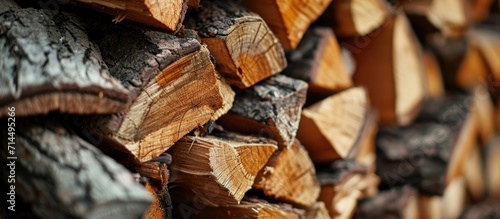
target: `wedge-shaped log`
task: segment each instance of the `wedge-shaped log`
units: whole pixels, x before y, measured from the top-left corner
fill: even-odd
[[[188,0],[163,0],[159,1],[155,0],[76,0],[68,2],[83,6],[101,12],[116,16],[113,21],[117,23],[125,19],[163,29],[169,31],[177,31],[182,25],[183,20],[188,7],[188,2],[193,2]]]
[[[316,162],[329,162],[337,159],[346,157],[351,149],[355,144],[361,132],[367,112],[368,104],[367,94],[364,88],[360,87],[354,87],[331,96],[315,104],[303,109],[298,131],[297,137],[308,150],[312,160]]]
[[[105,140],[117,142],[125,147],[121,149],[126,151],[135,156],[137,160],[144,162],[160,155],[178,140],[195,128],[204,124],[211,120],[215,120],[230,109],[233,101],[234,93],[231,89],[216,72],[210,58],[209,51],[187,32],[185,38],[179,38],[162,32],[150,31],[119,25],[96,25],[92,25],[91,32],[104,54],[104,60],[110,67],[110,73],[119,80],[130,92],[131,105],[123,112],[109,116],[85,118],[78,118],[76,124],[82,124],[84,130],[94,131],[104,135]]]
[[[266,196],[273,197],[274,199],[304,207],[311,207],[317,200],[320,190],[319,184],[316,178],[316,174],[314,166],[308,155],[307,151],[302,146],[299,141],[295,140],[295,142],[288,148],[283,149],[275,153],[269,160],[263,169],[259,173],[256,178],[253,187],[255,189],[262,190]]]
[[[331,218],[323,202],[316,202],[311,208],[307,209],[306,214],[306,219],[331,219]]]
[[[171,176],[169,185],[174,202],[178,202],[182,203],[191,201],[201,203],[212,206],[229,205],[236,205],[240,203],[246,191],[250,189],[258,173],[264,166],[273,153],[277,148],[274,141],[263,138],[245,136],[229,133],[220,133],[216,136],[199,137],[187,136],[179,140],[168,152],[172,155],[173,161],[170,166]]]
[[[435,56],[430,50],[426,50],[423,55],[424,59],[424,66],[426,78],[426,94],[431,98],[439,98],[443,97],[445,92],[441,69]]]
[[[231,109],[228,114],[222,116],[217,122],[226,129],[237,132],[247,134],[252,134],[270,137],[278,141],[279,148],[285,148],[291,145],[294,141],[298,128],[302,110],[302,106],[305,104],[307,89],[307,84],[302,81],[293,79],[282,75],[276,75],[238,93]]]
[[[386,21],[390,16],[389,9],[390,9],[386,2],[382,0],[334,0],[322,17],[323,22],[333,23],[333,28],[336,34],[343,37],[351,36],[363,36],[368,34],[384,25]]]
[[[463,168],[464,170],[463,177],[466,184],[468,194],[470,194],[471,198],[475,201],[481,200],[485,197],[486,191],[486,186],[484,170],[485,170],[483,163],[483,159],[481,155],[481,148],[475,145],[471,152],[463,163],[464,167]]]
[[[466,187],[466,180],[462,177],[458,177],[452,180],[446,188],[442,197],[441,208],[441,218],[459,218],[461,214],[464,210],[469,198],[467,194]]]
[[[492,197],[496,198],[500,198],[500,173],[498,172],[498,168],[500,165],[500,136],[495,136],[487,146],[484,151],[483,156],[484,160],[485,174],[487,190],[488,194]]]
[[[11,170],[15,169],[15,196],[27,204],[39,218],[139,218],[146,211],[152,200],[150,196],[143,186],[136,182],[130,172],[90,144],[68,131],[55,121],[31,118],[30,121],[17,119],[16,123],[15,149],[15,158],[7,158],[13,155],[8,153],[7,148],[13,145],[3,141],[1,146],[6,149],[1,151],[3,162],[10,163]],[[6,179],[9,174],[7,168],[2,168],[1,173]],[[9,136],[4,131],[1,138],[7,140]]]
[[[313,27],[307,31],[296,49],[287,53],[288,66],[282,73],[288,76],[308,82],[309,86],[309,93],[316,94],[330,93],[348,88],[352,86],[352,81],[344,61],[340,48],[333,32],[330,28],[322,27]]]
[[[363,127],[357,140],[353,147],[351,149],[346,157],[348,159],[353,159],[360,163],[361,163],[369,167],[369,169],[374,170],[375,168],[375,162],[376,158],[375,147],[376,136],[378,129],[378,113],[373,110],[368,110],[367,115],[364,122]]]
[[[383,218],[389,215],[396,217],[394,218],[410,219],[419,218],[420,213],[418,203],[418,194],[416,190],[410,187],[405,187],[401,188],[396,188],[389,190],[381,192],[375,196],[364,200],[359,203],[354,218],[370,219]]]
[[[97,46],[89,40],[83,23],[72,15],[45,10],[29,9],[19,9],[9,10],[4,4],[5,11],[1,12],[0,21],[1,28],[0,33],[0,47],[1,61],[0,68],[2,72],[0,76],[0,117],[5,117],[8,113],[8,107],[14,107],[18,116],[45,114],[52,111],[77,114],[91,114],[114,113],[126,108],[128,91],[116,80],[110,77]]]
[[[263,18],[280,41],[284,48],[288,50],[295,49],[304,34],[309,27],[311,23],[315,21],[325,10],[332,0],[322,0],[314,1],[310,0],[302,1],[292,0],[294,1],[270,0],[243,0],[243,4],[252,11],[258,13]]]
[[[196,18],[187,22],[187,27],[192,28],[197,30],[202,42],[207,44],[208,48],[217,61],[217,70],[226,78],[228,82],[240,88],[246,88],[266,78],[283,70],[286,66],[286,61],[283,48],[262,18],[256,14],[252,13],[242,6],[234,1],[228,0],[206,0],[201,2],[201,6]]]

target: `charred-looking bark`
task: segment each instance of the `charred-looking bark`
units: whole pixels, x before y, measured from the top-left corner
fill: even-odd
[[[80,114],[103,113],[111,113],[118,112],[124,109],[127,103],[128,92],[121,86],[119,82],[108,75],[107,68],[101,58],[99,48],[88,39],[85,28],[77,18],[71,15],[47,10],[27,9],[0,9],[0,72],[0,116],[6,116],[8,112],[8,107],[15,107],[17,116],[21,116],[47,113],[51,111]]]
[[[16,121],[15,155],[7,154],[7,141],[2,141],[2,159],[8,163],[15,162],[15,186],[16,196],[28,205],[39,218],[126,218],[135,219],[140,218],[147,209],[152,199],[142,186],[134,180],[130,172],[95,148],[75,135],[66,131],[63,127],[52,121],[40,121]],[[12,173],[6,168],[1,168],[3,178]],[[7,160],[7,156],[16,156],[17,159]],[[7,139],[7,135],[3,134],[2,139]]]
[[[418,194],[416,190],[410,187],[405,187],[401,188],[393,188],[393,189],[381,192],[375,196],[364,200],[359,203],[354,218],[365,219],[390,218],[415,218],[415,216],[418,216]]]

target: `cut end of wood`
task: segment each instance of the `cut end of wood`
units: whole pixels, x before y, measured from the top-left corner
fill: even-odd
[[[334,17],[336,24],[334,28],[336,34],[343,37],[350,36],[363,36],[368,34],[382,26],[390,14],[389,15],[388,5],[382,0],[338,0],[331,3],[333,4],[325,14],[330,14],[330,17]]]

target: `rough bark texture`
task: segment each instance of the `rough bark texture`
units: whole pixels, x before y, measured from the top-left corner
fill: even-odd
[[[46,10],[29,9],[9,10],[2,9],[0,13],[0,51],[1,57],[0,74],[0,116],[6,116],[8,107],[15,107],[17,115],[45,114],[51,111],[80,114],[103,113],[112,113],[120,111],[126,107],[128,93],[117,81],[108,75],[107,67],[102,60],[99,49],[93,42],[89,41],[84,25],[73,15]]]
[[[381,176],[383,187],[391,187],[405,185],[412,185],[419,189],[419,191],[425,194],[436,195],[442,195],[447,183],[447,172],[450,169],[452,156],[455,150],[459,150],[457,147],[460,135],[468,135],[462,131],[469,116],[470,106],[470,98],[467,96],[460,96],[450,97],[437,101],[430,101],[424,105],[416,123],[406,127],[400,128],[384,128],[379,131],[377,138],[377,174]]]
[[[302,81],[293,79],[282,75],[276,75],[259,83],[253,87],[240,91],[236,96],[233,105],[229,113],[221,117],[218,121],[225,129],[247,134],[270,135],[266,136],[277,140],[280,148],[285,148],[291,145],[294,141],[299,124],[302,108],[306,100],[307,84]]]
[[[396,188],[389,190],[381,192],[374,197],[363,200],[359,204],[356,212],[354,218],[362,219],[366,219],[391,218],[407,218],[405,212],[407,208],[411,208],[414,206],[409,206],[416,204],[417,192],[413,189],[409,187],[405,187],[401,188]],[[414,218],[413,216],[408,218]]]
[[[16,137],[15,152],[16,160],[7,160],[7,148],[6,141],[4,141],[3,160],[8,163],[15,161],[16,186],[17,196],[30,206],[34,213],[41,218],[138,218],[144,213],[151,202],[151,197],[139,183],[135,182],[130,172],[89,144],[78,137],[68,132],[55,122],[29,119],[33,122],[16,121]],[[2,168],[2,175],[7,176],[6,168]],[[6,135],[1,139],[7,139]]]
[[[317,167],[317,174],[319,182],[323,185],[330,184],[338,184],[346,180],[350,176],[356,174],[361,174],[363,175],[368,173],[368,167],[356,161],[352,160],[337,160],[328,165],[325,165]]]
[[[187,22],[186,26],[197,30],[203,43],[207,44],[208,48],[214,56],[217,62],[217,70],[232,84],[241,88],[246,88],[266,78],[283,70],[286,66],[286,61],[283,49],[278,41],[263,20],[257,15],[252,13],[242,6],[230,0],[206,0],[201,2],[201,6],[196,18]]]
[[[130,26],[101,23],[92,20],[88,20],[91,35],[103,51],[103,57],[110,69],[110,73],[119,80],[130,91],[131,106],[121,113],[108,116],[85,118],[79,118],[85,130],[97,130],[107,138],[122,145],[141,162],[147,161],[161,154],[183,136],[195,128],[204,124],[210,120],[215,120],[230,109],[234,93],[215,71],[208,50],[196,40],[196,36],[190,31],[182,32],[186,37],[177,37],[161,32],[145,30]]]

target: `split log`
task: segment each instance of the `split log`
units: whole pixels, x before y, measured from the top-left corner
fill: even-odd
[[[179,218],[216,218],[239,219],[243,218],[254,219],[281,218],[294,219],[298,219],[303,218],[305,213],[303,210],[292,208],[292,206],[285,204],[272,204],[260,199],[254,198],[246,198],[238,205],[230,205],[217,207],[213,207],[207,206],[199,210],[196,210],[194,213],[190,212],[182,212],[178,213]]]
[[[201,41],[206,44],[217,62],[217,70],[226,78],[228,82],[240,88],[246,88],[266,78],[283,70],[286,66],[286,60],[283,48],[262,18],[256,14],[252,13],[242,6],[231,0],[203,0],[196,19],[192,19],[187,22],[187,27],[196,29],[201,38]]]
[[[7,9],[3,8],[0,17],[0,23],[2,27],[0,31],[0,53],[2,58],[0,81],[0,117],[5,117],[8,112],[8,107],[15,107],[17,116],[44,114],[54,111],[77,114],[98,114],[119,112],[126,107],[128,92],[117,81],[108,75],[107,67],[103,62],[98,47],[89,40],[83,24],[73,15],[46,10],[28,9]]]
[[[440,30],[446,35],[455,37],[463,35],[467,29],[470,23],[470,19],[467,13],[468,6],[467,2],[468,0],[406,0],[400,1],[406,13],[423,16],[435,27]]]
[[[252,11],[258,13],[263,18],[280,41],[284,48],[288,50],[294,50],[299,43],[303,35],[309,27],[311,23],[315,21],[325,10],[332,0],[318,0],[314,1],[312,0],[300,1],[296,0],[292,1],[262,0],[243,0],[243,4]]]
[[[496,136],[487,146],[484,152],[484,162],[487,191],[490,197],[500,198],[500,172],[497,170],[500,166],[500,137]]]
[[[298,131],[297,137],[303,144],[310,153],[311,158],[314,162],[325,163],[341,158],[345,158],[355,143],[361,132],[367,111],[368,98],[365,89],[360,87],[354,87],[331,96],[322,101],[303,109]]]
[[[159,184],[155,182],[148,181],[145,186],[148,191],[154,196],[154,200],[146,213],[141,217],[144,219],[172,219],[172,209],[173,208],[167,185],[162,183]]]
[[[486,190],[486,186],[484,172],[483,163],[481,153],[481,149],[475,144],[471,152],[463,162],[463,167],[464,171],[463,176],[466,184],[467,190],[470,195],[472,199],[476,201],[481,200],[485,197]]]
[[[464,211],[461,217],[459,218],[466,219],[482,219],[495,218],[499,218],[500,216],[500,208],[497,207],[500,205],[500,200],[496,199],[488,199],[478,203],[474,204]]]
[[[311,208],[307,209],[306,215],[305,219],[331,219],[331,217],[330,217],[327,209],[326,208],[324,203],[322,202],[316,202]]]
[[[302,109],[306,99],[307,88],[307,84],[302,81],[293,79],[282,75],[276,75],[238,93],[228,114],[222,116],[217,122],[228,130],[246,134],[263,135],[277,140],[279,148],[285,148],[293,144],[299,125]]]
[[[234,93],[229,86],[220,77],[215,70],[208,49],[202,45],[186,30],[186,38],[180,38],[161,32],[144,30],[126,26],[100,23],[88,20],[92,36],[103,52],[104,61],[110,66],[110,73],[119,80],[130,92],[131,105],[123,112],[109,116],[77,118],[74,122],[83,129],[103,135],[104,141],[110,141],[119,145],[121,151],[125,151],[131,154],[140,162],[144,162],[158,156],[186,134],[211,120],[215,120],[230,109],[234,97]]]
[[[176,31],[180,29],[190,0],[164,0],[160,1],[152,0],[76,0],[74,1],[68,1],[71,3],[115,16],[113,22],[118,23],[125,19],[155,27],[169,31]]]
[[[469,41],[465,38],[453,38],[441,36],[437,34],[429,38],[429,45],[432,51],[435,55],[441,69],[445,89],[454,91],[458,90],[462,90],[467,87],[477,85],[478,77],[480,80],[484,71],[483,65],[478,58],[477,50],[469,50]],[[464,69],[460,77],[457,76],[460,69]],[[461,78],[459,84],[457,78]],[[467,56],[469,56],[465,62]]]
[[[466,192],[465,184],[465,180],[462,176],[453,180],[446,188],[442,198],[441,213],[441,218],[459,218],[461,214],[465,209],[465,206],[468,201],[468,198]]]
[[[187,136],[179,140],[169,151],[172,156],[173,160],[170,166],[171,176],[169,184],[171,194],[174,202],[195,202],[210,206],[231,205],[236,205],[240,203],[246,191],[250,189],[259,171],[266,163],[277,148],[275,142],[264,138],[260,138],[227,133],[220,133],[216,136],[199,137]]]
[[[493,137],[496,131],[495,126],[495,108],[492,102],[489,94],[487,89],[484,85],[476,87],[472,90],[474,109],[475,109],[474,113],[477,118],[476,129],[479,135],[479,140],[482,145],[486,145]]]
[[[390,16],[390,8],[384,0],[337,0],[332,2],[332,3],[325,12],[322,18],[322,21],[331,23],[332,18],[334,21],[332,26],[335,32],[338,36],[345,37],[363,36],[368,34],[383,26]]]
[[[481,58],[483,58],[487,72],[485,80],[495,101],[499,101],[497,100],[500,99],[500,39],[499,41],[500,33],[500,29],[496,26],[490,25],[492,26],[478,26],[472,29],[472,30],[468,36],[471,40],[471,44],[478,48],[481,53]]]
[[[253,189],[262,190],[266,196],[272,197],[277,200],[303,207],[311,207],[317,200],[320,190],[319,184],[316,177],[316,172],[313,164],[309,157],[307,152],[299,142],[297,140],[288,148],[283,149],[275,153],[269,160],[263,169],[258,174],[253,185]]]
[[[414,219],[419,218],[418,203],[418,194],[413,188],[409,187],[404,187],[402,188],[395,188],[379,193],[377,196],[363,200],[359,203],[354,218],[359,219],[366,219],[387,218],[389,215],[395,218],[410,219]]]
[[[420,106],[425,94],[423,64],[420,47],[412,32],[410,27],[404,14],[401,13],[388,18],[387,23],[380,29],[366,36],[346,39],[340,44],[347,48],[352,52],[357,64],[355,73],[353,79],[355,83],[364,86],[368,89],[371,103],[380,113],[380,123],[384,125],[406,125],[410,123],[418,113]]]
[[[372,195],[370,190],[376,189],[378,185],[378,179],[372,180],[372,177],[378,178],[373,173],[369,173],[369,169],[368,167],[353,160],[338,160],[325,167],[318,167],[318,176],[321,186],[321,192],[318,200],[324,202],[331,218],[351,218],[355,211],[358,200],[363,199],[368,192]]]
[[[380,130],[377,139],[377,148],[380,152],[377,156],[377,173],[382,179],[383,188],[405,185],[411,185],[419,189],[423,194],[442,195],[447,185],[454,179],[463,175],[463,163],[471,152],[476,141],[477,136],[475,128],[476,121],[473,106],[469,97],[457,95],[440,100],[433,100],[425,103],[421,114],[415,123],[409,126],[401,128],[385,128]]]
[[[442,218],[441,214],[442,204],[442,196],[438,196],[420,195],[419,198],[419,206],[421,217],[419,218],[432,219],[440,219]]]
[[[469,6],[468,4],[467,10],[468,8],[468,14],[472,23],[478,23],[484,20],[488,17],[490,13],[490,9],[492,8],[494,0],[468,0]]]
[[[436,58],[435,57],[429,50],[425,50],[427,51],[424,51],[424,66],[426,78],[427,79],[426,88],[427,88],[425,93],[430,97],[433,98],[441,98],[443,97],[445,92],[444,87],[444,82],[443,82],[441,70]]]
[[[282,73],[288,76],[308,82],[309,86],[309,93],[318,95],[325,93],[329,95],[334,91],[339,91],[348,88],[352,86],[352,81],[350,76],[347,71],[339,45],[332,30],[324,27],[315,27],[310,29],[305,33],[303,38],[296,49],[287,53],[288,66]]]
[[[104,155],[97,149],[75,135],[67,131],[57,123],[49,120],[38,120],[30,119],[31,123],[21,120],[16,121],[15,156],[20,159],[8,159],[12,155],[7,155],[7,141],[3,141],[2,159],[7,163],[15,164],[15,186],[16,196],[25,202],[38,217],[45,218],[139,218],[147,209],[152,200],[149,194],[140,184],[135,182],[130,172],[110,158]],[[6,180],[8,173],[6,168],[2,168],[2,174]],[[7,139],[6,131],[1,139]],[[9,144],[9,148],[13,145]]]
[[[353,147],[351,149],[345,159],[353,159],[367,166],[372,170],[376,169],[375,168],[375,159],[376,161],[375,144],[376,136],[378,129],[378,122],[377,124],[378,117],[378,113],[373,110],[368,110],[367,115],[364,122],[363,127],[357,140]]]

